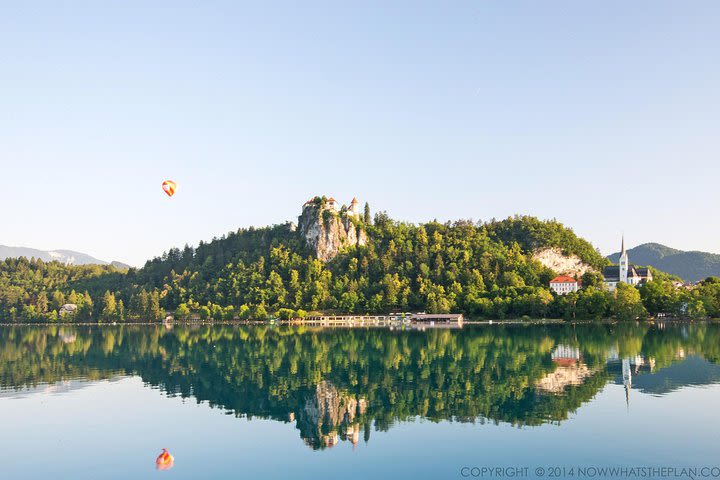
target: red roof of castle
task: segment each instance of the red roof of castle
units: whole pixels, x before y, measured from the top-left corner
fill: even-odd
[[[565,275],[560,275],[551,280],[550,283],[577,283],[577,280],[572,277]]]

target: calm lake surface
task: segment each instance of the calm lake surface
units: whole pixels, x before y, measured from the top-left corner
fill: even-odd
[[[440,478],[471,478],[463,467],[504,466],[529,467],[527,478],[552,478],[551,467],[664,466],[709,466],[720,465],[720,326],[716,324],[668,324],[662,325],[628,324],[568,326],[467,326],[461,330],[395,331],[380,329],[326,329],[229,325],[165,328],[161,326],[0,327],[0,478],[16,479],[239,478]],[[176,457],[172,470],[156,471],[154,459],[164,446]],[[538,466],[546,469],[543,477],[534,474]],[[597,472],[592,478],[610,478]]]

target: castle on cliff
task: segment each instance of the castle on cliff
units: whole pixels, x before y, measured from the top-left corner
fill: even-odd
[[[367,235],[360,210],[357,198],[353,198],[349,206],[339,204],[333,197],[316,196],[304,203],[301,214],[298,218],[298,230],[305,242],[314,252],[317,258],[323,261],[328,261],[335,257],[340,251],[347,248],[364,246],[367,242]]]
[[[339,213],[345,212],[349,216],[360,218],[361,214],[359,202],[355,196],[351,201],[349,207],[345,205],[340,206],[334,197],[329,197],[326,201],[327,208]],[[303,204],[303,208],[310,206],[314,206],[321,202],[323,197],[319,197],[315,196]]]

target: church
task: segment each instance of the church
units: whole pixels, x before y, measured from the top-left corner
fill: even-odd
[[[635,286],[643,284],[653,279],[651,271],[646,267],[640,267],[630,264],[627,252],[624,245],[624,236],[622,240],[621,252],[618,265],[609,266],[604,268],[603,274],[604,278],[604,282],[609,291],[614,291],[619,283],[624,283]]]

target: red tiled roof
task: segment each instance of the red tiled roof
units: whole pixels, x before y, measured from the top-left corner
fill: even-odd
[[[566,275],[562,275],[556,277],[549,282],[552,283],[577,283],[577,280],[576,280],[572,277]]]
[[[558,365],[563,366],[571,366],[577,363],[579,361],[575,358],[558,358],[551,360]]]

